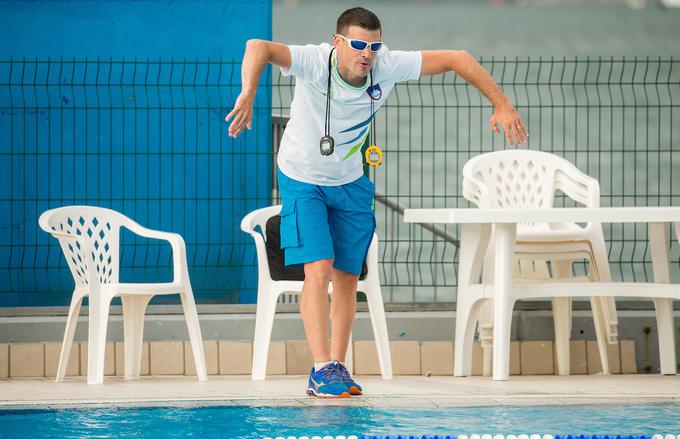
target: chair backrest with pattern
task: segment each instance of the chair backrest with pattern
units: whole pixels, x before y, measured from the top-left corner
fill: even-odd
[[[480,208],[548,208],[553,206],[556,191],[560,190],[573,200],[587,207],[599,207],[599,185],[596,180],[583,173],[567,160],[559,156],[541,151],[525,150],[503,150],[478,155],[469,160],[463,168],[463,196]]]
[[[43,213],[39,219],[39,223],[42,229],[58,238],[62,249],[77,286],[85,287],[95,280],[101,284],[118,282],[119,276],[119,241],[120,227],[130,221],[123,215],[110,209],[88,206],[69,206],[49,210]],[[95,273],[89,273],[88,267],[94,268]]]

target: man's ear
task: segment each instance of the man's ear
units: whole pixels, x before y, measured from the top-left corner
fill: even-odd
[[[337,49],[342,42],[343,41],[339,34],[334,34],[332,42],[333,42],[333,46]]]

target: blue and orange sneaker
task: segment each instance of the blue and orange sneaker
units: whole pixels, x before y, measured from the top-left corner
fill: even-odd
[[[350,398],[350,389],[344,384],[343,379],[334,363],[332,363],[317,371],[312,367],[309,378],[307,391],[307,395],[323,398]]]
[[[345,367],[345,366],[337,361],[335,361],[328,366],[333,366],[341,377],[343,382],[349,390],[351,395],[362,395],[362,387],[355,382],[351,377],[350,373]]]

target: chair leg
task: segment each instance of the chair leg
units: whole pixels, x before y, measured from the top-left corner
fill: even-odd
[[[200,326],[193,294],[191,286],[188,281],[188,274],[187,276],[187,284],[185,290],[180,293],[180,296],[187,325],[192,349],[197,376],[199,381],[207,381],[207,375],[204,351],[203,343]]]
[[[144,319],[146,308],[153,295],[127,295],[121,297],[123,312],[124,338],[124,354],[125,380],[139,379],[141,359],[143,340]]]
[[[388,335],[382,294],[379,282],[377,278],[377,272],[376,276],[366,281],[366,290],[365,292],[375,339],[379,363],[383,379],[392,379],[393,375],[392,370],[391,354]]]
[[[607,349],[607,345],[611,343],[616,343],[618,339],[618,321],[616,311],[615,301],[613,297],[591,297],[590,301],[598,346],[603,374],[610,374]],[[603,237],[597,236],[591,239],[591,244],[593,252],[589,277],[598,281],[607,282],[611,282],[611,275],[606,248]]]
[[[63,339],[58,368],[55,382],[63,382],[68,365],[69,358],[73,342],[76,327],[82,301],[84,295],[78,291],[74,291],[71,302],[67,319],[67,322]]]
[[[660,374],[664,375],[676,375],[676,365],[675,340],[673,324],[673,305],[671,299],[654,299],[655,310],[656,314],[659,343]]]
[[[610,371],[608,359],[608,351],[607,347],[608,343],[604,326],[601,317],[604,313],[602,309],[602,302],[596,297],[591,297],[590,301],[591,305],[599,353],[601,361],[602,373],[605,375],[609,375]]]
[[[482,376],[492,376],[493,352],[493,299],[488,299],[479,307],[481,308],[478,314],[478,330],[480,343],[482,351]]]
[[[557,364],[558,375],[570,375],[570,345],[571,331],[571,298],[567,297],[555,297],[552,300]],[[572,277],[572,266],[571,261],[560,260],[558,261],[552,261],[552,265],[554,277],[558,279],[568,278]]]
[[[480,310],[486,301],[493,302],[490,300],[481,300],[476,297],[468,298],[465,293],[459,290],[456,305],[456,323],[454,348],[455,352],[454,357],[454,376],[470,376],[472,365],[472,351],[475,329],[477,323]]]
[[[618,319],[615,300],[615,297],[598,297],[597,299],[600,303],[601,314],[598,318],[602,320],[606,338],[609,343],[614,344],[618,342]],[[593,252],[591,263],[594,267],[594,271],[591,266],[591,272],[594,272],[596,279],[601,282],[611,282],[612,278],[608,258],[606,247],[603,237],[599,237],[591,239],[591,244]]]
[[[487,376],[492,376],[493,366],[493,324],[484,324],[479,327],[480,341],[482,349],[482,376],[489,377]]]
[[[267,362],[272,330],[276,309],[276,304],[278,299],[279,293],[273,284],[269,284],[259,286],[256,314],[255,330],[253,346],[253,360],[251,374],[251,380],[264,380],[266,377]]]
[[[480,309],[484,308],[488,311],[480,325],[480,334],[484,338],[486,346],[493,343],[493,315],[492,300],[482,300],[477,296],[471,296],[467,286],[479,284],[479,277],[483,277],[483,284],[489,285],[493,283],[494,252],[488,250],[488,244],[491,233],[491,226],[464,224],[461,228],[458,279],[458,292],[457,299],[455,340],[454,371],[454,376],[467,376],[471,374],[473,340],[476,327],[480,318]],[[490,359],[492,352],[492,348],[486,348],[485,352]],[[491,367],[485,367],[490,373]]]
[[[93,294],[89,296],[89,317],[88,340],[88,367],[87,380],[88,384],[103,384],[107,329],[111,297],[101,297],[101,294]]]

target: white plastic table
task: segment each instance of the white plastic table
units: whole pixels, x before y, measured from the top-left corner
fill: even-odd
[[[680,241],[680,207],[603,207],[601,208],[534,208],[512,209],[445,208],[423,209],[406,209],[404,215],[405,223],[441,223],[470,225],[495,226],[494,243],[496,255],[493,292],[494,301],[493,354],[493,380],[507,380],[509,376],[509,353],[510,333],[502,330],[505,326],[502,310],[507,307],[512,286],[512,263],[516,234],[517,223],[539,222],[548,223],[554,222],[599,223],[648,223],[655,283],[670,283],[667,223],[674,223],[676,236]],[[641,296],[652,297],[661,297],[654,300],[657,316],[661,313],[672,313],[672,302],[674,298],[680,299],[680,286],[662,289],[656,288],[647,283],[612,283],[592,285],[578,285],[587,297],[596,285],[598,291],[611,288],[613,296],[623,285],[627,288],[637,288]],[[660,336],[660,361],[662,374],[676,374],[676,363],[674,336],[670,341]],[[672,327],[659,329],[659,333],[670,329],[670,335],[675,334]],[[572,282],[571,288],[577,286]]]

